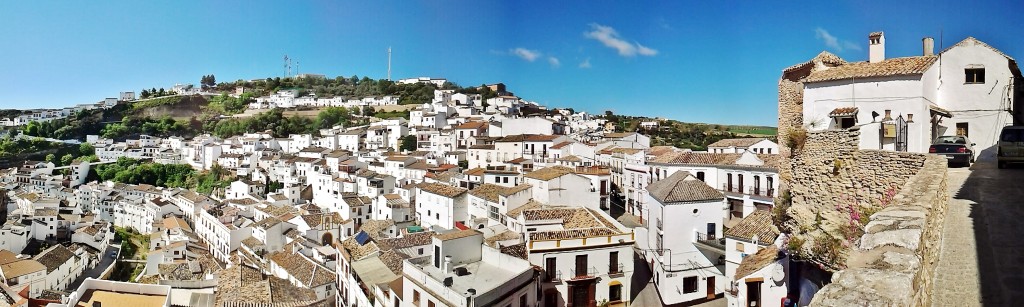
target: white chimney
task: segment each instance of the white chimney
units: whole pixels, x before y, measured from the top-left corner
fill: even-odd
[[[922,41],[923,49],[923,55],[925,56],[929,56],[934,55],[934,41],[932,37],[924,37]]]
[[[452,260],[452,256],[448,255],[447,254],[444,258],[444,264],[443,269],[445,274],[448,275],[452,273],[452,269],[453,269],[451,265]]]
[[[869,34],[869,63],[877,63],[885,60],[885,43],[884,36],[883,32],[879,31],[880,32],[873,32]]]

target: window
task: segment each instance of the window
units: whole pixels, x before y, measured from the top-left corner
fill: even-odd
[[[423,248],[418,248],[418,253],[419,255],[423,255]]]
[[[547,258],[546,261],[545,265],[546,281],[550,282],[551,281],[555,280],[556,270],[556,265],[557,261],[556,258]]]
[[[435,303],[432,301],[428,300],[428,305],[426,306],[431,307],[435,307]]]
[[[656,238],[656,249],[659,255],[659,256],[663,255],[663,235],[659,234]]]
[[[587,276],[587,266],[588,268],[587,261],[587,255],[577,255],[576,258],[575,264],[576,272],[575,276]]]
[[[522,294],[520,297],[519,304],[520,307],[527,307],[527,296],[526,294]]]
[[[856,118],[851,116],[852,117],[841,117],[837,118],[839,125],[840,128],[845,129],[853,127],[856,123]]]
[[[696,174],[696,178],[702,181],[706,180],[705,179],[705,172],[701,171],[698,171]]]
[[[968,133],[969,135],[968,123],[956,123],[956,132],[958,136],[960,136],[969,137]]]
[[[688,277],[684,278],[683,284],[684,288],[684,293],[693,293],[698,291],[698,277],[694,276],[690,277]]]
[[[620,284],[615,284],[617,285],[613,285],[609,286],[609,301],[615,302],[616,301],[621,301],[622,293],[622,285]]]
[[[609,257],[609,271],[608,269],[609,274],[619,273],[619,268],[618,251],[611,251]]]
[[[413,301],[412,301],[414,305],[419,306],[420,298],[420,294],[417,290],[413,290]]]
[[[965,84],[981,84],[985,83],[985,70],[982,66],[982,68],[965,68]]]
[[[741,253],[744,252],[744,244],[741,242],[737,242],[735,248],[736,251]]]
[[[498,219],[499,214],[498,213],[498,208],[494,206],[489,206],[490,209],[489,216],[492,219]]]

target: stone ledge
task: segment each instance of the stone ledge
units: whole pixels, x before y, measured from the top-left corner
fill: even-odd
[[[849,268],[835,273],[830,284],[825,286],[817,293],[812,302],[813,306],[915,306],[930,305],[932,277],[938,262],[938,249],[944,217],[948,203],[946,164],[945,158],[934,155],[927,155],[920,170],[906,182],[888,207],[872,215],[865,228],[866,232],[860,239],[856,249],[851,252],[848,259]]]

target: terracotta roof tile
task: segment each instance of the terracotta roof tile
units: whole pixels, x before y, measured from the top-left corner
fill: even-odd
[[[426,192],[451,198],[461,195],[467,191],[467,189],[439,183],[422,183],[419,185],[419,189]]]
[[[561,166],[553,166],[534,171],[529,173],[525,174],[525,177],[545,181],[551,180],[574,172],[573,169],[567,167]]]
[[[915,57],[891,58],[876,63],[864,62],[858,62],[850,63],[827,69],[812,72],[804,81],[806,83],[849,79],[908,75],[918,75],[923,73],[937,61],[937,56],[913,56]]]
[[[724,199],[724,195],[717,190],[709,186],[704,182],[692,176],[689,172],[683,171],[679,171],[664,179],[654,182],[647,187],[649,194],[658,201],[664,204],[683,202],[712,201]]]
[[[452,231],[444,233],[435,233],[433,236],[443,241],[458,239],[472,236],[476,235],[481,234],[480,232],[472,229],[468,229],[464,230],[460,230]]]
[[[555,135],[548,135],[526,134],[519,135],[512,135],[503,137],[494,141],[497,142],[537,142],[552,141],[556,139],[561,136]]]
[[[765,244],[769,244],[775,241],[779,234],[778,229],[774,226],[770,212],[765,210],[757,210],[741,220],[734,226],[725,232],[725,236],[730,238],[739,239],[751,243],[754,236],[758,236],[758,242]]]
[[[849,116],[856,115],[859,109],[856,107],[839,107],[841,108],[836,108],[832,110],[829,114],[830,117],[836,117]]]
[[[741,262],[736,269],[735,278],[739,279],[744,278],[757,271],[777,261],[779,252],[778,248],[774,245],[769,245],[769,246],[760,250],[756,253],[743,258]]]

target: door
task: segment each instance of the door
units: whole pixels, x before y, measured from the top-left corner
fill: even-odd
[[[715,284],[715,278],[714,276],[710,276],[706,278],[707,282],[707,297],[708,299],[712,299],[716,297]]]
[[[589,287],[585,285],[576,285],[571,287],[571,297],[572,301],[569,305],[572,307],[589,307],[590,300],[589,295],[590,291]]]
[[[708,240],[712,240],[716,239],[716,223],[707,223],[707,238]]]
[[[753,194],[758,195],[760,195],[760,176],[754,176],[753,188],[754,192]]]
[[[741,192],[743,192],[744,183],[743,185],[743,177],[742,173],[737,175],[738,179],[738,185],[735,192],[743,193]]]
[[[577,255],[576,258],[576,264],[575,262],[576,271],[574,277],[587,276],[587,267],[588,263],[587,255]]]

